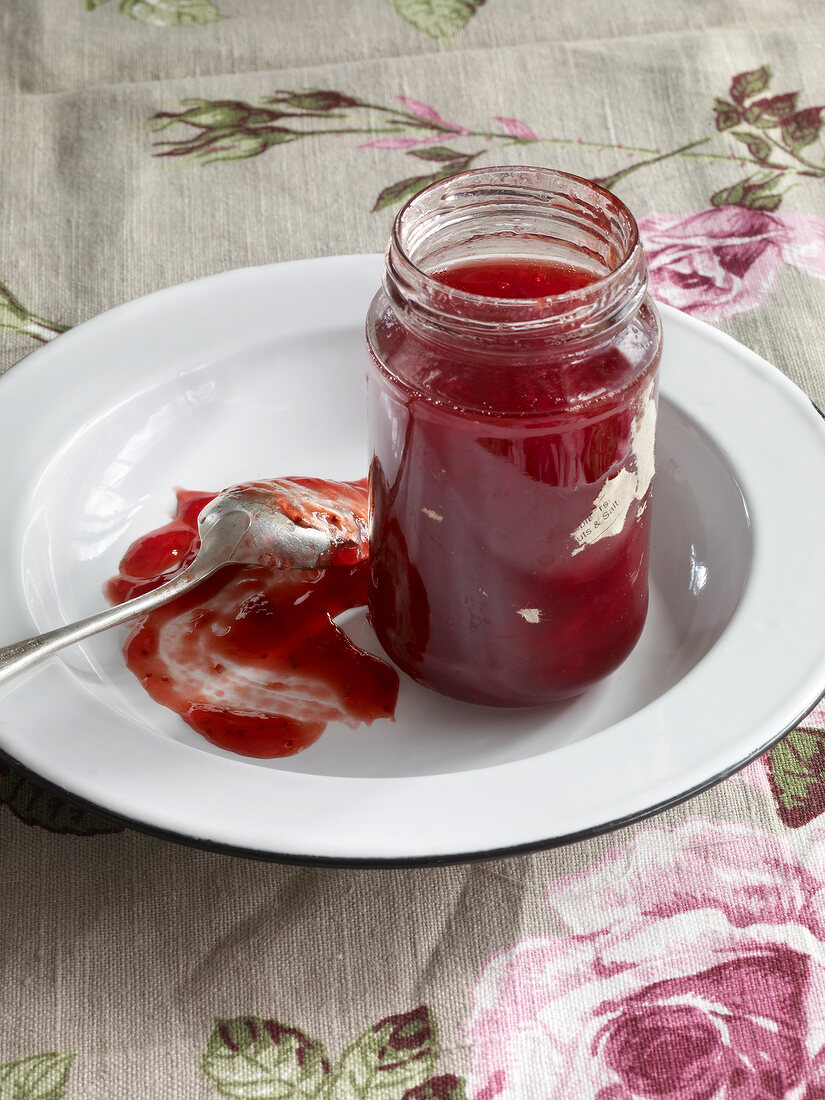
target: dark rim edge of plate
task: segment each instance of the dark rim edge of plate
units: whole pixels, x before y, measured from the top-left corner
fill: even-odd
[[[399,857],[342,857],[290,854],[242,847],[187,835],[133,819],[87,800],[38,775],[0,747],[0,758],[20,773],[78,808],[104,816],[134,831],[190,848],[263,862],[334,869],[402,869],[459,865],[516,857],[568,846],[605,835],[655,816],[685,802],[722,782],[762,756],[800,724],[825,696],[824,687],[812,703],[766,743],[737,763],[681,793],[646,808],[583,830],[547,839],[499,848],[443,855]]]

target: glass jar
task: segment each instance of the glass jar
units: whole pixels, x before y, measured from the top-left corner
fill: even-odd
[[[464,172],[431,185],[408,201],[397,217],[386,256],[383,286],[373,301],[367,318],[371,504],[369,616],[386,653],[408,674],[431,689],[472,702],[510,706],[539,704],[574,695],[613,671],[629,655],[641,633],[647,612],[650,504],[661,331],[657,310],[647,294],[647,271],[635,221],[623,202],[592,182],[544,167],[501,167]]]

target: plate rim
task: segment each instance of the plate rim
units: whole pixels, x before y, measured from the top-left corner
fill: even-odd
[[[824,667],[816,696],[799,714],[748,755],[680,793],[600,824],[545,838],[493,848],[484,847],[467,852],[452,851],[427,855],[385,856],[348,856],[276,851],[245,846],[188,834],[138,819],[66,789],[59,783],[40,774],[0,745],[0,756],[18,770],[35,778],[39,784],[58,793],[68,801],[124,823],[137,831],[208,850],[278,862],[335,866],[390,867],[442,865],[500,858],[563,846],[614,831],[659,813],[690,798],[720,782],[762,755],[798,724],[825,694],[825,671]],[[83,323],[41,348],[35,349],[12,366],[2,378],[21,375],[17,369],[39,355],[47,366],[50,350],[79,332],[81,341],[86,327],[112,320],[112,316],[151,305],[154,300],[176,294],[196,293],[203,284],[230,280],[242,273],[259,273],[288,266],[360,260],[377,263],[381,258],[373,254],[356,254],[348,256],[310,258],[283,263],[233,269],[159,290],[113,308]],[[788,394],[803,399],[822,424],[822,415],[810,398],[775,367],[728,335],[676,310],[660,304],[659,308],[672,322],[692,328],[729,350],[738,358],[742,356],[770,374],[770,379]],[[415,777],[424,780],[437,777]],[[624,721],[633,722],[634,715]]]
[[[235,845],[192,836],[135,819],[92,802],[39,775],[18,761],[0,746],[0,759],[43,788],[82,810],[107,818],[133,831],[185,847],[226,856],[276,864],[324,868],[389,870],[456,866],[518,857],[571,846],[625,829],[668,811],[715,787],[761,757],[797,726],[825,697],[825,688],[814,703],[769,741],[746,758],[701,784],[667,800],[598,826],[536,841],[496,848],[444,854],[398,857],[353,857],[287,853]]]

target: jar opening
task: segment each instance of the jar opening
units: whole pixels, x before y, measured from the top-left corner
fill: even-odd
[[[435,332],[495,335],[504,325],[509,333],[538,331],[561,340],[577,339],[624,322],[639,307],[647,289],[646,267],[635,220],[625,205],[611,193],[588,180],[551,169],[536,167],[498,167],[468,171],[437,182],[412,197],[397,215],[387,253],[385,289],[402,318]],[[459,265],[500,260],[549,262],[582,270],[594,278],[585,286],[532,298],[490,296],[452,287],[439,280],[438,273]]]

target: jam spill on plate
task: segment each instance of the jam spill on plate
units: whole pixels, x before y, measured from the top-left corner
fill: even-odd
[[[367,603],[368,562],[365,556],[356,562],[313,571],[273,570],[258,566],[227,566],[191,592],[137,619],[124,648],[127,665],[153,699],[179,714],[195,730],[217,746],[247,756],[266,758],[289,756],[313,744],[332,720],[354,728],[393,715],[398,693],[398,673],[382,660],[358,649],[332,620],[344,611]],[[170,523],[139,538],[127,551],[116,575],[104,588],[110,601],[118,603],[159,586],[192,561],[198,548],[197,516],[214,495],[177,490],[177,509]],[[292,478],[297,485],[327,484],[332,502],[342,495],[367,517],[367,481],[344,483]]]

